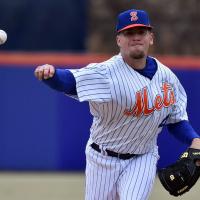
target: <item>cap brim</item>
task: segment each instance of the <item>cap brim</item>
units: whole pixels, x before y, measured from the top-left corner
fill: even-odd
[[[143,24],[134,24],[127,26],[122,29],[121,29],[117,31],[118,33],[125,30],[136,27],[145,27],[149,29],[152,29],[152,26],[148,26]]]

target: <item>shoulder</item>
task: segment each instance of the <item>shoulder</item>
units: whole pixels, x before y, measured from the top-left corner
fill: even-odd
[[[121,61],[122,63],[122,59],[120,55],[115,55],[109,59],[99,63],[91,63],[87,65],[86,66],[79,69],[77,69],[69,70],[73,73],[75,77],[79,76],[88,75],[98,75],[107,78],[111,75],[110,74],[113,70],[117,64],[118,63]]]
[[[123,62],[122,58],[120,55],[116,55],[112,57],[111,58],[100,63],[91,63],[85,67],[84,68],[86,71],[87,69],[90,70],[92,69],[94,71],[99,72],[97,73],[107,74],[109,70],[110,71],[111,69],[111,72],[114,67],[115,69],[115,66]]]
[[[119,56],[117,55],[115,56],[114,56],[109,59],[99,63],[91,63],[86,66],[81,69],[83,69],[87,70],[88,69],[99,70],[101,70],[99,71],[104,70],[114,64],[119,58]]]
[[[107,66],[107,67],[111,67],[116,65],[120,63],[123,63],[123,60],[121,55],[119,54],[117,55],[116,55],[107,60],[102,63],[103,64]]]
[[[160,69],[161,73],[164,73],[168,76],[170,76],[170,78],[174,78],[176,81],[178,79],[174,72],[167,66],[162,63],[157,59],[153,57],[152,57],[155,61],[156,62],[159,69]]]

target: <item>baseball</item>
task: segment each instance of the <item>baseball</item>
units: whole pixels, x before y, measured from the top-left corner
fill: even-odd
[[[6,42],[7,38],[7,34],[4,30],[0,30],[0,45],[4,44]]]

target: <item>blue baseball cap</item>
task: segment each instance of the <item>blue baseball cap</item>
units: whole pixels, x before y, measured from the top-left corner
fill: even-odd
[[[139,27],[146,27],[152,29],[151,25],[150,24],[149,16],[148,16],[147,12],[146,12],[142,10],[138,10],[133,9],[120,13],[118,16],[118,22],[116,28],[116,30],[118,33],[124,30],[126,30],[130,28]]]

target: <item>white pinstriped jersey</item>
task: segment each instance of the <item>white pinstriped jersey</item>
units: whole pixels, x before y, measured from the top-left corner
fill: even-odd
[[[90,111],[93,116],[93,123],[90,130],[90,140],[100,145],[101,149],[107,149],[121,153],[129,153],[142,154],[147,152],[156,145],[157,137],[158,133],[162,130],[163,124],[168,123],[174,123],[183,120],[188,120],[186,109],[187,99],[185,91],[174,73],[168,68],[155,59],[157,63],[158,68],[155,74],[151,80],[148,78],[142,75],[125,63],[121,55],[119,54],[104,62],[91,64],[79,70],[70,70],[73,74],[76,80],[77,93],[79,101],[89,101]]]

